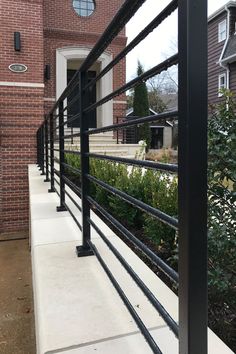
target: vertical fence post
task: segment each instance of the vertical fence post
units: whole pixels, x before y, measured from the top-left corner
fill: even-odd
[[[87,197],[89,194],[89,181],[86,176],[89,172],[89,157],[85,154],[89,152],[89,136],[84,132],[89,129],[89,125],[88,120],[84,111],[88,104],[88,92],[85,92],[84,88],[88,81],[88,76],[87,72],[79,72],[80,96],[80,141],[81,163],[81,192],[82,214],[82,239],[83,241],[82,246],[77,246],[76,249],[78,257],[93,255],[93,252],[89,246],[88,242],[91,238],[90,225],[88,221],[88,217],[90,217],[90,206]]]
[[[73,137],[73,126],[71,126],[71,144],[72,146],[74,142]]]
[[[59,103],[59,155],[60,175],[60,206],[56,207],[58,212],[64,211],[68,210],[65,207],[65,187],[64,176],[65,172],[64,161],[65,163],[64,154],[64,114],[63,110],[64,106],[62,99]]]
[[[46,177],[44,181],[44,182],[48,182],[50,181],[49,178],[49,163],[48,159],[49,161],[48,146],[48,118],[46,114],[45,116],[45,131],[44,129],[45,135],[45,154],[46,170]]]
[[[207,0],[179,0],[179,130],[179,313],[180,337],[179,354],[207,354]]]
[[[39,169],[41,172],[42,168],[42,146],[41,131],[41,125],[38,130],[38,163]]]
[[[47,191],[50,193],[51,193],[55,192],[54,183],[54,132],[53,117],[53,113],[51,113],[49,117],[49,126],[50,144],[50,183],[51,185],[49,190]]]
[[[42,170],[41,175],[45,175],[45,169],[44,162],[45,158],[44,141],[44,122],[41,126],[40,131],[40,136],[41,144],[40,142],[41,149],[40,153],[41,157],[41,172]]]
[[[40,146],[39,134],[39,130],[38,128],[36,136],[37,144],[37,164],[38,168],[40,164],[40,156],[39,152]]]
[[[119,130],[116,130],[116,143],[119,144]],[[119,123],[118,116],[116,118],[116,124],[118,124]]]

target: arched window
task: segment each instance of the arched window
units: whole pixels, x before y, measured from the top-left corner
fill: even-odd
[[[93,0],[73,0],[73,7],[76,12],[79,16],[85,17],[89,16],[94,12],[95,8],[95,1]]]

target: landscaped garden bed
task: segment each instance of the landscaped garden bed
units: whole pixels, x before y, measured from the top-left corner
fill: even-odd
[[[236,219],[236,190],[235,186],[236,178],[236,131],[235,106],[230,93],[227,93],[223,104],[216,109],[209,119],[209,152],[208,197],[209,212],[208,219],[209,268],[208,275],[209,303],[209,325],[215,332],[232,350],[236,351]],[[90,174],[102,181],[176,218],[178,217],[178,180],[174,174],[166,173],[135,167],[131,169],[127,165],[94,159],[90,159]],[[90,188],[90,196],[120,222],[153,250],[165,261],[176,270],[178,262],[178,235],[173,229],[134,207],[118,197],[92,182]],[[176,292],[176,287],[136,249],[130,244],[133,250],[138,253],[153,270]],[[67,163],[76,169],[80,169],[80,159],[78,155],[68,154],[66,157]],[[68,177],[76,184],[80,186],[80,175],[67,168]],[[169,160],[165,153],[161,158],[161,162],[174,162]],[[94,206],[94,211],[98,212]]]

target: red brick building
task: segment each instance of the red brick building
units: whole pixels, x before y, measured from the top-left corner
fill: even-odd
[[[28,190],[27,165],[36,162],[36,132],[44,116],[65,88],[68,80],[68,74],[79,68],[81,61],[85,58],[123,2],[122,0],[95,0],[33,0],[2,0],[0,16],[1,29],[0,50],[0,148],[0,233],[19,231],[28,229]],[[104,96],[114,88],[121,86],[125,80],[125,62],[123,61],[97,85],[96,92],[97,97]],[[125,102],[123,97],[118,97],[115,101],[106,104],[97,112],[96,125],[101,126],[107,124],[123,110]],[[91,70],[95,72],[100,71],[126,44],[125,32],[121,32]],[[45,76],[45,68],[47,68],[47,72]]]

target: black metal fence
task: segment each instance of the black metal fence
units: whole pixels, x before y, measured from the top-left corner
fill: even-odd
[[[59,211],[68,210],[82,232],[83,242],[77,249],[78,256],[95,255],[127,307],[154,353],[161,353],[160,349],[138,315],[91,240],[91,227],[97,232],[144,293],[179,340],[179,353],[184,354],[207,354],[207,348],[207,0],[174,0],[159,14],[92,80],[88,80],[88,70],[98,59],[103,52],[145,1],[146,0],[126,0],[56,103],[49,115],[45,119],[37,134],[37,163],[51,184],[50,192],[57,192],[60,198]],[[89,113],[138,84],[166,70],[178,62],[179,92],[178,111],[133,119],[107,126],[89,129]],[[89,140],[92,135],[105,132],[123,130],[150,122],[164,120],[178,119],[179,138],[178,155],[178,165],[136,160],[90,152]],[[178,220],[108,184],[91,175],[89,162],[91,158],[102,159],[128,165],[178,174],[178,216]],[[178,53],[172,56],[92,104],[89,99],[89,90],[121,61],[128,53],[142,41],[174,11],[178,11],[179,30]],[[95,184],[176,230],[179,236],[179,275],[151,250],[90,196],[90,183]],[[95,206],[105,220],[111,223],[126,238],[139,249],[172,280],[179,284],[179,324],[176,323],[105,235],[91,219],[90,214],[91,206]],[[80,155],[81,168],[77,169],[69,165],[65,158],[66,154]],[[72,203],[81,211],[82,217],[81,223],[67,204],[65,196],[71,199]],[[81,185],[79,186],[67,177],[66,169],[70,169],[80,176]],[[67,148],[65,144],[80,138],[80,151]],[[81,200],[81,205],[67,192],[66,187],[71,189]],[[69,107],[78,101],[78,111],[71,115]],[[71,122],[79,120],[80,129],[71,129]]]

